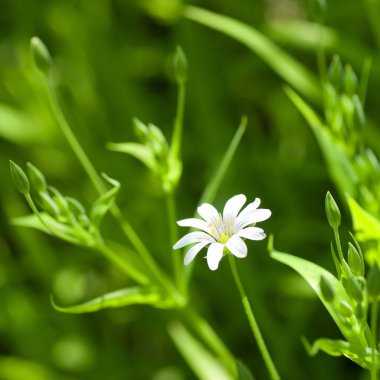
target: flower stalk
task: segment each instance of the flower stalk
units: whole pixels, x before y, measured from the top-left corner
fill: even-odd
[[[234,257],[232,255],[228,255],[232,274],[240,294],[242,302],[244,308],[253,334],[263,358],[270,376],[271,380],[279,380],[280,378],[276,368],[270,355],[256,320],[251,307],[244,288],[241,281],[236,265]]]

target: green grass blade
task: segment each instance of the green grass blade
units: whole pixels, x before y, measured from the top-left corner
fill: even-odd
[[[196,340],[184,326],[178,323],[173,323],[169,328],[169,333],[174,343],[195,374],[197,375],[198,379],[203,380],[217,379],[220,380],[233,380],[233,378],[221,364],[200,342]]]
[[[301,64],[261,33],[252,27],[232,18],[193,6],[186,6],[184,9],[184,15],[186,18],[223,33],[235,39],[248,47],[262,59],[282,78],[288,83],[310,99],[316,100],[320,100],[321,92],[317,78],[305,67]]]

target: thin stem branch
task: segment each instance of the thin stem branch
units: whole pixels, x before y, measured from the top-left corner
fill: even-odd
[[[334,228],[334,235],[336,243],[338,253],[340,261],[343,263],[344,262],[344,258],[342,249],[340,239],[339,233],[337,228]]]
[[[61,130],[68,142],[90,179],[96,189],[100,194],[104,193],[105,189],[104,183],[92,164],[85,152],[82,148],[72,131],[61,109],[55,89],[52,83],[52,78],[47,78],[49,98],[52,109]],[[112,215],[117,219],[121,226],[124,233],[151,271],[158,281],[179,304],[183,304],[183,301],[171,283],[161,271],[152,256],[127,220],[123,216],[119,208],[116,205],[111,208]]]
[[[376,300],[372,302],[371,309],[371,322],[372,344],[373,353],[372,358],[372,363],[370,371],[371,373],[371,380],[378,380],[378,374],[377,353],[376,354],[377,346],[377,339],[378,317],[378,301]]]
[[[173,246],[178,239],[178,231],[176,227],[176,206],[174,196],[172,193],[166,195],[166,200],[167,214],[169,227],[170,239],[169,252],[171,252],[172,261],[173,265],[173,269],[176,283],[182,293],[184,287],[183,264],[181,258],[180,252],[173,252]]]
[[[187,319],[191,324],[194,329],[203,340],[222,360],[225,364],[228,369],[235,378],[237,374],[236,362],[235,359],[229,350],[220,338],[215,332],[205,319],[200,315],[193,309],[190,307],[186,307],[188,308],[182,309]]]
[[[259,328],[255,318],[251,307],[238,273],[235,261],[233,255],[228,255],[232,273],[240,294],[243,305],[253,334],[259,348],[269,373],[272,380],[279,380],[280,378],[275,366],[272,360]]]
[[[139,271],[133,266],[129,264],[124,260],[108,246],[101,243],[96,246],[97,250],[101,252],[104,256],[118,267],[126,274],[137,282],[143,285],[149,284],[150,282],[147,276]]]

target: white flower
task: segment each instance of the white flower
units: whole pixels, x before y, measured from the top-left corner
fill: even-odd
[[[202,219],[192,218],[181,220],[176,223],[180,226],[196,228],[202,231],[191,232],[181,238],[172,248],[177,249],[194,244],[187,252],[184,259],[184,264],[187,265],[193,260],[200,250],[209,245],[207,252],[207,261],[208,265],[211,270],[216,270],[224,254],[229,252],[239,258],[243,258],[247,256],[247,247],[243,239],[244,238],[251,240],[263,240],[266,236],[264,232],[261,228],[251,226],[267,219],[271,216],[271,211],[267,209],[259,209],[260,199],[256,198],[253,202],[249,204],[239,213],[247,198],[242,194],[234,196],[228,200],[221,215],[211,204],[205,203],[199,206],[197,210]]]

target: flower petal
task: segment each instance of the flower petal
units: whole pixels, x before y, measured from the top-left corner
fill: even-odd
[[[199,252],[199,251],[207,245],[211,243],[209,242],[200,242],[195,245],[188,250],[184,258],[184,265],[188,265],[195,257]]]
[[[242,217],[248,213],[249,213],[257,209],[259,206],[261,202],[260,198],[255,198],[255,200],[247,205],[241,212],[239,215],[239,217]]]
[[[258,209],[250,212],[243,216],[239,215],[234,226],[235,230],[236,233],[240,231],[243,228],[252,224],[260,222],[268,219],[271,215],[271,211],[268,209]]]
[[[177,220],[177,224],[182,227],[190,227],[197,228],[206,232],[209,232],[210,228],[208,228],[208,223],[203,220],[196,218],[187,218],[189,219],[185,219],[178,221]]]
[[[238,232],[237,235],[238,236],[252,240],[263,240],[266,236],[263,229],[256,227],[247,227]]]
[[[223,221],[226,222],[229,220],[234,220],[242,207],[246,201],[246,196],[242,194],[238,194],[240,195],[236,195],[229,199],[225,205],[223,212]]]
[[[216,240],[209,235],[203,232],[195,231],[197,232],[192,232],[182,237],[173,247],[173,249],[178,249],[190,244],[194,243],[209,242],[213,242]]]
[[[243,258],[247,256],[247,247],[243,240],[239,237],[235,235],[230,238],[226,244],[226,246],[233,255],[240,258]]]
[[[206,203],[204,203],[200,206],[199,206],[197,210],[200,215],[207,223],[212,224],[220,220],[220,217],[218,212],[215,207],[210,204]]]
[[[207,262],[210,269],[211,270],[216,270],[218,267],[219,263],[223,256],[223,253],[224,245],[220,243],[212,243],[208,249],[207,256]]]

